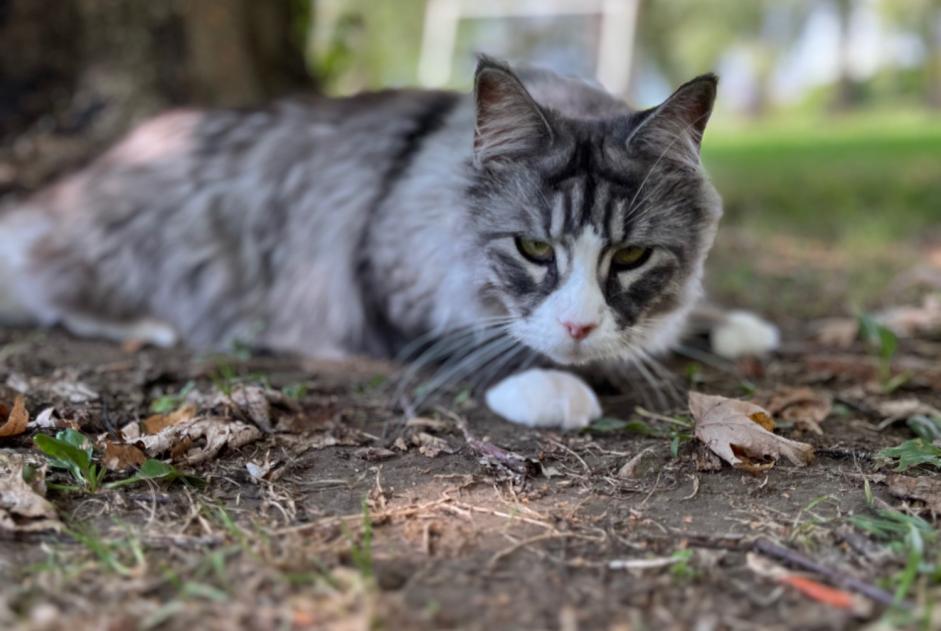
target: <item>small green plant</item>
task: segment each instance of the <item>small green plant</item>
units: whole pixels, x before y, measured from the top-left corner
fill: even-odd
[[[690,386],[694,387],[704,382],[703,368],[701,364],[697,362],[689,362],[686,366],[685,371],[687,380]]]
[[[194,390],[196,382],[188,381],[179,392],[167,394],[161,396],[151,402],[149,410],[154,414],[167,414],[177,409],[183,403],[190,392]]]
[[[172,481],[180,479],[193,485],[202,482],[199,478],[182,472],[171,465],[155,459],[147,459],[136,472],[127,478],[102,484],[108,470],[95,461],[94,450],[90,438],[72,428],[58,432],[55,437],[41,434],[34,437],[34,444],[47,458],[52,468],[65,470],[72,478],[72,484],[63,484],[49,483],[50,488],[70,492],[83,492],[94,493],[103,488],[113,489],[147,480],[159,480]]]
[[[941,582],[941,566],[937,558],[937,545],[938,533],[925,519],[888,508],[874,508],[870,502],[870,514],[852,516],[849,521],[857,528],[865,532],[875,539],[884,543],[905,563],[903,569],[888,580],[888,585],[893,589],[895,602],[902,603],[907,597],[913,585],[919,576],[923,576],[929,581],[936,583]],[[871,490],[867,491],[867,503],[872,498]]]
[[[669,427],[665,429],[658,428],[643,420],[636,419],[626,420],[610,417],[601,417],[593,422],[582,431],[595,434],[605,434],[619,432],[629,432],[652,438],[669,439],[672,457],[677,458],[681,445],[692,439],[692,431],[693,424],[690,419],[682,416],[675,417],[652,413],[638,406],[637,412],[642,416],[667,423]]]
[[[350,556],[353,563],[364,579],[371,580],[374,575],[372,547],[373,539],[373,528],[367,500],[364,496],[362,503],[362,519],[360,536],[358,542],[349,530],[345,533],[351,543]]]
[[[941,440],[941,418],[934,415],[915,415],[906,420],[906,424],[918,437],[930,442]]]
[[[941,470],[941,447],[920,437],[906,441],[895,447],[883,449],[877,453],[878,457],[895,464],[895,471],[903,472],[917,466],[926,465]]]
[[[202,480],[196,476],[182,472],[171,465],[162,461],[154,459],[147,459],[134,474],[127,478],[107,483],[105,487],[111,489],[118,488],[148,480],[162,480],[167,482],[171,482],[175,480],[180,480],[193,485],[198,485],[202,483]]]
[[[59,485],[50,483],[50,488],[55,488],[59,490],[96,492],[100,487],[107,470],[93,461],[93,447],[90,440],[84,434],[72,429],[59,431],[54,438],[47,435],[41,434],[34,437],[34,443],[47,457],[51,467],[68,471],[74,484]]]
[[[673,577],[679,580],[689,580],[695,578],[698,573],[694,567],[690,563],[693,556],[693,549],[682,549],[674,552],[671,556],[674,562],[670,567],[670,572]]]
[[[601,417],[583,429],[584,432],[595,434],[604,434],[622,432],[628,432],[650,437],[664,437],[661,432],[644,421],[640,420],[626,420],[610,417]]]
[[[216,388],[226,396],[230,396],[233,388],[238,381],[238,375],[236,370],[230,363],[221,360],[216,362],[215,368],[210,376],[211,381]]]
[[[140,576],[147,564],[142,546],[138,539],[130,536],[124,539],[106,540],[100,537],[91,530],[72,530],[69,534],[78,542],[95,555],[98,560],[107,570],[124,577],[133,577]]]
[[[879,361],[880,380],[886,393],[892,392],[907,381],[909,375],[903,374],[892,377],[891,362],[898,348],[898,338],[893,332],[870,315],[863,313],[858,316],[859,334],[862,340]]]
[[[308,386],[305,384],[290,384],[282,388],[282,393],[287,397],[294,400],[299,400],[304,398],[308,391]]]

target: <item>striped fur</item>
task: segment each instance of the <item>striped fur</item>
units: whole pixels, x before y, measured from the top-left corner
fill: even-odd
[[[637,113],[592,84],[538,70],[513,71],[502,63],[482,58],[472,96],[446,92],[390,91],[349,98],[280,103],[257,111],[184,111],[169,113],[141,127],[93,164],[0,216],[0,240],[22,253],[1,263],[0,278],[16,278],[16,308],[6,308],[7,315],[27,310],[38,323],[60,323],[80,333],[120,338],[154,330],[154,342],[180,341],[195,348],[221,348],[238,341],[273,350],[324,356],[364,353],[389,357],[417,340],[451,340],[433,352],[455,358],[465,373],[507,358],[538,357],[565,363],[612,361],[660,350],[672,341],[699,293],[703,264],[721,212],[718,198],[699,165],[698,146],[715,94],[715,79],[708,76],[689,82],[658,108]],[[652,248],[649,260],[636,270],[612,272],[612,252],[625,244]],[[514,245],[519,236],[552,243],[556,255],[550,265],[533,264]],[[597,319],[598,329],[582,342],[567,338],[560,322]]]

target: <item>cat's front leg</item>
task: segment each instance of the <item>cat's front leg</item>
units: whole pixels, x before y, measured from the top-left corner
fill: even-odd
[[[584,428],[592,420],[601,416],[602,412],[598,399],[591,387],[578,376],[564,371],[534,368],[508,377],[487,390],[485,400],[491,410],[506,420],[531,427],[559,427],[566,430]]]

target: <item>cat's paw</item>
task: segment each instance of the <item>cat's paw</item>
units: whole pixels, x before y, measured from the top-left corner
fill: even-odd
[[[508,377],[489,389],[485,396],[486,403],[491,410],[505,419],[515,423],[532,427],[560,427],[564,429],[577,429],[587,426],[590,421],[601,416],[601,407],[593,390],[580,378],[570,373],[556,370],[531,369]]]
[[[715,354],[728,359],[734,359],[744,356],[760,356],[775,350],[779,347],[780,335],[778,328],[773,324],[748,311],[729,311],[722,320],[711,332],[711,343],[712,349]]]

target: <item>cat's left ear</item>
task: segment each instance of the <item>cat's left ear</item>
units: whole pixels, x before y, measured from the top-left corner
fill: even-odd
[[[674,148],[680,151],[686,150],[694,155],[690,156],[697,160],[704,130],[712,112],[717,92],[718,77],[710,73],[698,77],[682,85],[660,105],[643,113],[645,117],[629,137],[628,143],[642,138],[662,147],[664,152]]]
[[[474,141],[474,155],[478,164],[507,162],[524,155],[536,153],[550,143],[553,137],[552,128],[545,114],[526,89],[524,85],[508,66],[487,57],[481,57],[476,70],[474,95],[476,110],[476,119]]]

